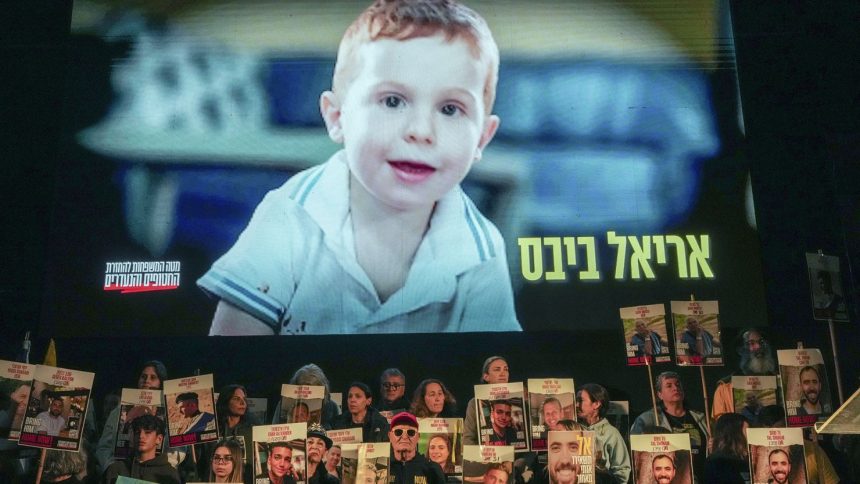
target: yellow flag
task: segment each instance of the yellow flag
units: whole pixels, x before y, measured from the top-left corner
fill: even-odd
[[[57,357],[55,343],[52,337],[50,341],[48,348],[45,355],[43,364],[47,366],[51,366],[56,367],[57,365]]]

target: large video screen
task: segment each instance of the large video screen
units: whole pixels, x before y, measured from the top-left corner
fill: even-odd
[[[466,1],[487,23],[466,14],[456,18],[467,26],[451,35],[420,27],[401,39],[367,34],[374,22],[411,14],[381,15],[359,25],[338,52],[344,33],[370,2],[240,1],[215,0],[122,7],[123,2],[79,1],[74,4],[63,115],[65,132],[58,168],[42,329],[55,336],[126,336],[232,334],[316,334],[583,330],[620,326],[618,308],[691,299],[719,301],[723,326],[738,326],[766,321],[759,249],[747,165],[738,146],[743,133],[728,12],[723,2],[695,1],[667,9],[638,2]]]

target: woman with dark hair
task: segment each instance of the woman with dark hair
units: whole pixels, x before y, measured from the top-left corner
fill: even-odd
[[[219,483],[251,482],[243,480],[243,459],[244,451],[242,446],[236,439],[223,439],[215,444],[213,452],[209,455],[211,463],[209,475],[209,481]]]
[[[446,476],[454,473],[454,464],[453,460],[454,456],[453,448],[450,435],[448,434],[441,433],[431,435],[428,441],[427,450],[427,458],[431,461],[439,464]]]
[[[424,379],[417,387],[412,400],[410,412],[418,418],[424,418],[441,417],[446,418],[455,416],[456,408],[456,399],[440,379]]]
[[[100,438],[96,447],[95,454],[99,468],[98,472],[102,474],[114,460],[114,452],[119,421],[120,404],[111,411],[107,418]],[[142,365],[140,373],[138,374],[136,387],[139,389],[154,389],[158,390],[162,389],[164,380],[168,377],[166,366],[161,361],[155,360],[149,360]]]
[[[259,424],[248,411],[247,400],[247,390],[242,384],[230,384],[221,388],[215,404],[218,421],[219,436],[225,440],[233,440],[241,447],[242,457],[250,455],[252,442],[252,427]],[[214,443],[210,443],[205,446],[206,451],[200,459],[200,463],[197,468],[201,476],[209,474],[206,469],[213,470],[215,463],[209,460],[216,450]],[[250,482],[251,476],[251,465],[244,470],[247,475],[243,477]]]
[[[609,409],[610,401],[609,395],[606,389],[600,385],[593,383],[587,383],[579,387],[576,397],[578,418],[584,425],[584,430],[594,431],[595,465],[598,474],[609,474],[616,483],[627,483],[631,473],[631,462],[625,442],[619,431],[609,423],[605,417]]]
[[[495,355],[488,358],[484,361],[482,368],[482,373],[480,381],[483,384],[504,383],[508,383],[509,379],[509,369],[507,361],[504,357]],[[464,445],[479,445],[479,439],[477,419],[477,411],[474,396],[467,404],[463,428],[463,441]]]
[[[362,442],[389,442],[388,435],[390,428],[388,422],[372,405],[373,396],[369,386],[361,382],[353,382],[349,385],[346,397],[346,406],[348,410],[335,419],[332,429],[344,429],[358,427],[362,427]]]
[[[720,416],[716,421],[713,427],[712,453],[707,457],[704,472],[704,482],[717,482],[729,484],[733,483],[742,484],[749,482],[750,478],[748,463],[748,451],[746,431],[749,426],[748,421],[743,415],[735,413],[727,413]]]

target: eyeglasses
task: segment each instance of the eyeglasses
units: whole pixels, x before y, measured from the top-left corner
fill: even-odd
[[[221,455],[215,454],[213,457],[213,461],[217,463],[223,463],[232,462],[232,456],[230,455]]]
[[[386,382],[382,384],[383,388],[388,389],[392,389],[396,390],[400,388],[405,386],[404,384],[396,383]]]
[[[417,434],[416,430],[411,428],[409,429],[404,430],[404,429],[399,428],[394,430],[393,431],[394,435],[399,438],[403,436],[405,432],[408,438],[412,438]]]

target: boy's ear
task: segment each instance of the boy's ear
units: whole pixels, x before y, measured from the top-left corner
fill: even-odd
[[[476,162],[482,158],[482,152],[484,148],[493,138],[500,124],[500,118],[496,115],[489,115],[485,120],[478,146],[477,145],[474,158]]]
[[[331,91],[326,91],[321,94],[320,101],[320,106],[321,114],[324,120],[330,138],[337,143],[343,143],[343,134],[340,120],[341,114],[340,107],[336,95]]]

